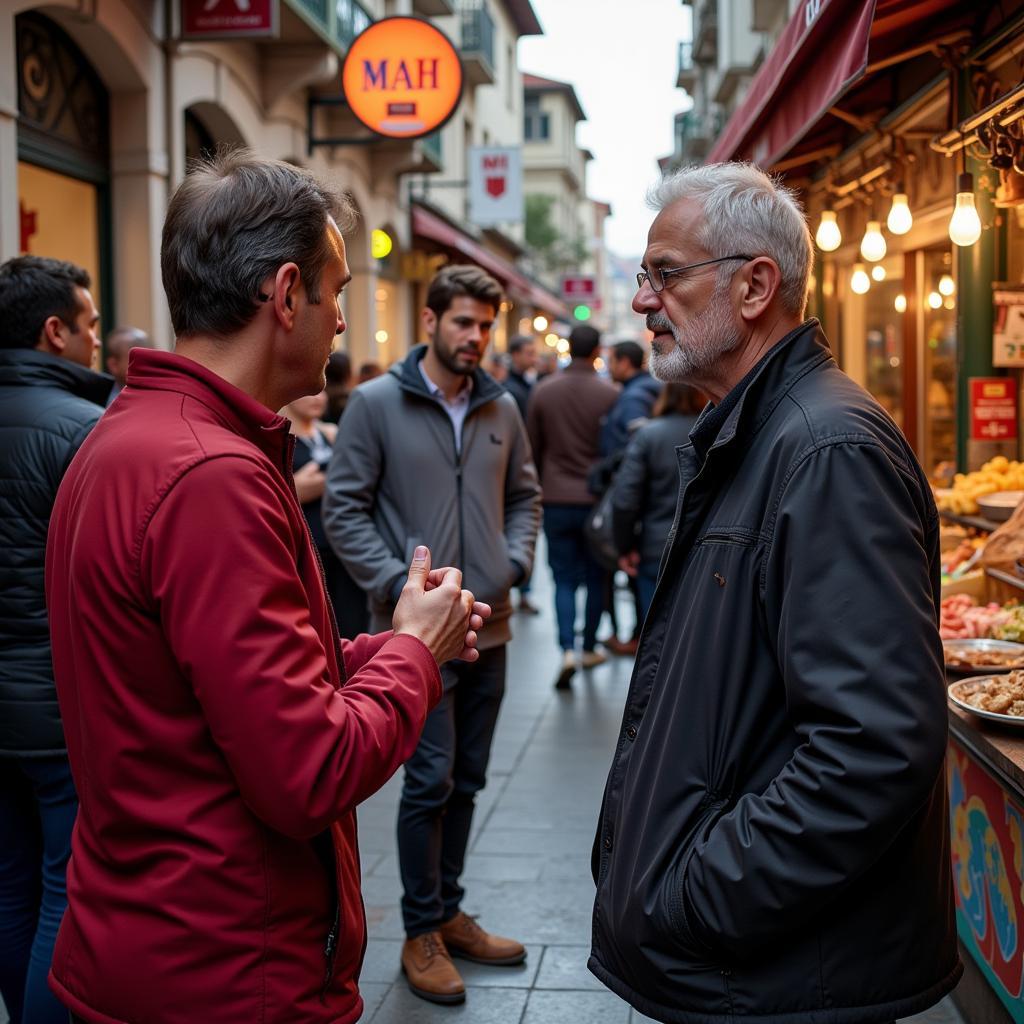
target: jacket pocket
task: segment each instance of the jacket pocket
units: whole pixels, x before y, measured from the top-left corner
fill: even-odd
[[[728,799],[712,798],[702,811],[680,851],[667,870],[657,906],[657,924],[661,932],[678,948],[690,957],[706,961],[709,953],[696,943],[691,933],[685,912],[683,894],[688,866],[698,844],[705,839],[728,805]]]

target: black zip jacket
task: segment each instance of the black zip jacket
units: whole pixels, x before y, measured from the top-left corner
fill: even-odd
[[[895,423],[833,361],[813,319],[779,343],[749,380],[711,441],[697,424],[692,443],[677,449],[681,491],[657,589],[643,632],[600,817],[592,864],[597,885],[590,970],[641,1012],[662,1021],[821,1024],[885,1022],[919,1012],[940,999],[959,979],[943,768],[948,717],[937,618],[939,595],[938,519],[927,481]]]
[[[53,677],[49,630],[44,591],[44,567],[47,533],[56,491],[72,458],[102,413],[114,379],[55,356],[32,349],[0,349],[0,596],[0,755],[49,756],[66,752]]]

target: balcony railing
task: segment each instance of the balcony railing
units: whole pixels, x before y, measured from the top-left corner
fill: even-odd
[[[460,4],[461,36],[461,51],[467,78],[473,84],[486,84],[493,83],[495,79],[495,26],[485,0],[463,0]]]
[[[341,55],[345,54],[354,38],[372,23],[374,19],[358,0],[284,0],[294,10]]]
[[[678,43],[678,56],[677,87],[682,88],[692,92],[698,76],[693,56],[693,42],[689,40]]]

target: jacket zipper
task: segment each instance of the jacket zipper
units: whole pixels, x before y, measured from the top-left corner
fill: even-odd
[[[340,929],[340,897],[336,902],[334,919],[324,946],[325,968],[324,978],[321,989],[321,1002],[326,1003],[326,996],[334,974]]]

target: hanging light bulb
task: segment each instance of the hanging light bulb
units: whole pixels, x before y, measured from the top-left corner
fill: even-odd
[[[944,296],[952,296],[955,291],[955,283],[951,275],[947,274],[942,275],[938,283],[938,291]]]
[[[884,281],[887,275],[885,268],[881,264],[877,264],[871,268],[870,276],[874,281],[879,282]]]
[[[975,198],[973,190],[973,175],[964,172],[958,178],[955,208],[949,223],[949,235],[954,244],[963,247],[972,245],[979,239],[981,232],[981,223],[975,204]]]
[[[896,312],[901,314],[905,312],[907,308],[907,300],[904,294],[900,293],[895,296],[894,305]]]
[[[943,300],[939,292],[933,291],[928,294],[927,303],[932,310],[938,309],[942,306]]]
[[[870,220],[867,224],[866,230],[860,245],[860,252],[862,257],[869,262],[877,262],[884,258],[886,251],[886,243],[884,237],[881,233],[881,225],[879,221]]]
[[[870,288],[871,282],[863,263],[857,263],[854,267],[850,282],[851,289],[857,294],[865,294]]]
[[[841,243],[842,237],[837,221],[837,214],[831,210],[824,210],[821,215],[821,219],[815,236],[818,247],[825,252],[835,251]]]
[[[887,226],[890,232],[895,235],[902,235],[908,233],[913,224],[913,217],[909,207],[907,195],[902,182],[898,186],[899,191],[894,194],[892,204],[887,219]]]

